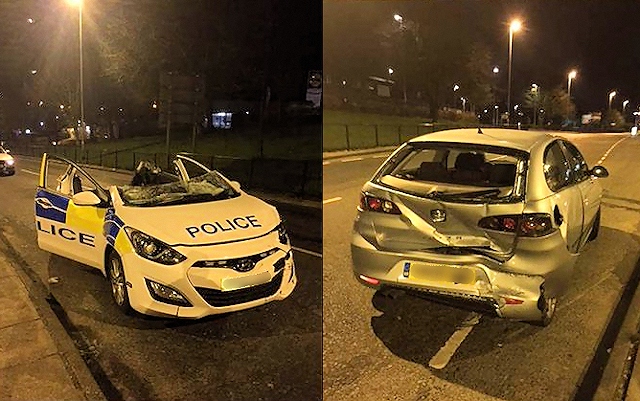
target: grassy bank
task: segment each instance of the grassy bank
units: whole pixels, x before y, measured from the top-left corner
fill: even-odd
[[[388,146],[397,145],[416,136],[440,130],[465,126],[462,124],[451,122],[431,124],[427,118],[394,116],[378,114],[358,113],[329,110],[324,109],[323,114],[323,151],[371,148],[381,146]]]

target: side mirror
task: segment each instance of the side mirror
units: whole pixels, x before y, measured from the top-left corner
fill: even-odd
[[[74,195],[72,198],[73,203],[78,206],[95,206],[101,203],[100,199],[94,192],[88,191],[83,191]]]
[[[591,175],[598,178],[605,178],[609,176],[609,174],[606,168],[598,165],[598,166],[593,167],[590,172]]]
[[[232,188],[237,192],[239,192],[241,187],[241,184],[239,182],[235,181],[231,181],[230,183]]]

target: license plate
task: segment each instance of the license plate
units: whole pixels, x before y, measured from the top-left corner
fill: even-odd
[[[272,276],[268,272],[264,272],[259,274],[247,276],[223,279],[222,284],[223,290],[234,290],[261,284],[268,282]]]
[[[463,284],[473,284],[475,281],[475,271],[472,269],[461,267],[456,267],[437,265],[412,265],[410,269],[409,278],[413,280],[437,282],[441,282]]]

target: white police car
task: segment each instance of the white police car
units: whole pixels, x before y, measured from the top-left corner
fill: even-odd
[[[179,155],[173,162],[177,175],[162,173],[153,175],[154,182],[137,185],[112,186],[107,190],[72,161],[44,153],[41,164],[39,184],[35,198],[35,215],[38,245],[42,249],[99,269],[110,281],[114,302],[126,313],[132,310],[148,315],[194,318],[246,309],[288,297],[296,285],[296,276],[290,243],[279,214],[274,207],[242,191],[239,184],[187,157]]]

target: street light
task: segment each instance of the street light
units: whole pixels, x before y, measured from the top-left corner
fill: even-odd
[[[630,100],[626,100],[622,102],[623,107],[622,111],[624,114],[627,104],[628,106],[629,101]]]
[[[402,63],[401,70],[403,81],[403,96],[404,104],[407,105],[407,90],[406,86],[407,82],[407,55],[406,42],[403,37],[402,52]],[[400,24],[400,28],[404,37],[406,33],[406,27],[404,23],[404,18],[399,14],[394,14],[393,19]]]
[[[609,101],[608,106],[609,110],[611,110],[611,106],[613,98],[616,96],[617,92],[614,90],[608,94],[608,97]]]
[[[494,74],[498,74],[499,72],[500,71],[498,66],[494,66],[492,71]]]
[[[571,84],[572,80],[576,78],[577,74],[577,72],[576,70],[572,70],[572,71],[568,73],[568,95],[570,99],[571,93]]]
[[[531,88],[531,92],[533,95],[533,125],[536,126],[538,121],[537,114],[538,116],[537,108],[539,93],[540,87],[536,83],[532,83]]]
[[[512,58],[513,48],[513,34],[521,29],[521,22],[518,20],[513,20],[510,25],[509,34],[509,47],[508,70],[508,86],[507,109],[507,122],[510,123],[510,107],[511,85]]]
[[[463,111],[464,113],[466,110],[466,103],[467,99],[463,97],[461,97],[460,100],[462,101]]]
[[[80,75],[79,73],[80,81],[80,114],[81,136],[80,134],[81,142],[81,154],[84,154],[85,137],[86,131],[85,125],[84,106],[84,89],[83,66],[83,34],[82,36],[83,28],[82,18],[83,12],[83,0],[67,0],[68,3],[78,8],[79,26],[78,24],[79,36],[79,59]]]
[[[392,67],[388,67],[388,73],[390,76],[394,73],[394,69]]]

